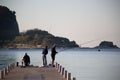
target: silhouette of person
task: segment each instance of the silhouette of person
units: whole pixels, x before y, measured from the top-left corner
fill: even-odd
[[[44,67],[47,66],[47,59],[46,55],[48,54],[48,46],[44,46],[46,47],[43,49],[42,55],[43,65]]]
[[[56,45],[53,45],[53,46],[51,50],[51,54],[52,62],[52,66],[54,67],[55,56],[57,52],[58,53],[56,50]]]
[[[26,52],[23,58],[25,67],[26,66],[29,66],[30,64],[30,58],[27,54]]]

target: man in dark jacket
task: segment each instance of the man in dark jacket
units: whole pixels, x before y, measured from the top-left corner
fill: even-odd
[[[57,52],[58,53],[56,50],[56,45],[53,45],[53,46],[51,50],[51,54],[52,62],[52,66],[54,67],[55,56]]]
[[[23,58],[25,66],[29,66],[30,64],[30,58],[27,54],[26,52]]]
[[[46,55],[48,54],[48,47],[46,46],[43,50],[42,54],[43,64],[44,67],[47,66],[47,59]]]

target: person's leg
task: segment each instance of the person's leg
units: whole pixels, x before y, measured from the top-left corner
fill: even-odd
[[[43,67],[45,65],[44,60],[44,55],[42,55]]]
[[[26,66],[28,66],[28,62],[26,62]]]
[[[52,66],[54,66],[54,64],[55,56],[52,56]]]
[[[27,66],[27,62],[24,62],[24,65]]]
[[[52,61],[51,65],[53,65],[53,56],[51,54]]]
[[[45,63],[45,66],[47,66],[47,57],[45,55],[44,59]]]

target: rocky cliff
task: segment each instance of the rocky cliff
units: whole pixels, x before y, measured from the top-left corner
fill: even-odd
[[[16,18],[15,11],[12,11],[7,8],[8,7],[2,6],[0,4],[0,46],[1,46],[7,42],[8,42],[13,39],[18,35],[19,35],[19,31],[18,24],[16,20]]]

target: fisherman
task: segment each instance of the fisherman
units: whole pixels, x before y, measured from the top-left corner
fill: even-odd
[[[46,55],[48,54],[48,46],[46,46],[43,50],[42,54],[43,66],[46,67],[47,65],[47,59]]]
[[[23,58],[25,67],[26,66],[29,66],[30,64],[30,58],[27,54],[26,52]]]
[[[52,62],[52,66],[55,67],[54,65],[55,57],[56,53],[58,53],[56,50],[56,45],[54,44],[51,50],[51,54]]]

